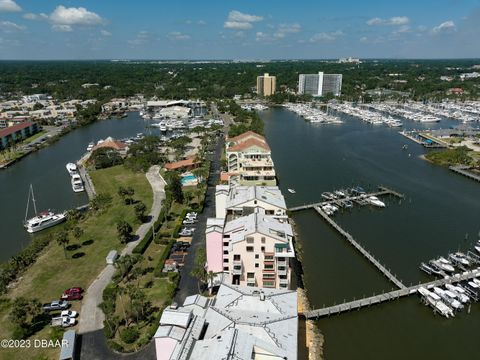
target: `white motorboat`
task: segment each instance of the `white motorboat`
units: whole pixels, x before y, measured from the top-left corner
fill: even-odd
[[[160,122],[162,123],[159,123],[158,128],[159,126],[160,131],[165,132],[167,131],[167,127],[165,123],[164,122]]]
[[[464,254],[460,252],[455,252],[457,253],[451,254],[450,253],[449,258],[455,262],[459,263],[466,266],[470,266],[470,262]]]
[[[287,189],[288,191],[289,192],[293,194],[297,193],[296,192],[294,189],[289,188]]]
[[[70,176],[72,176],[77,173],[78,169],[76,164],[72,163],[67,163],[66,166],[66,168]]]
[[[470,298],[466,295],[464,290],[461,288],[457,286],[455,286],[451,284],[446,284],[445,286],[448,290],[449,291],[455,295],[457,299],[459,299],[462,303],[466,303],[470,301]]]
[[[433,262],[436,266],[445,271],[450,272],[454,272],[455,270],[455,269],[449,261],[442,257],[441,256],[438,260],[434,260]]]
[[[385,203],[380,200],[375,196],[369,196],[366,200],[371,204],[378,207],[385,207]]]
[[[85,190],[84,187],[83,182],[80,176],[81,175],[75,174],[71,176],[71,182],[72,188],[74,192],[82,192]]]
[[[93,151],[92,150],[95,145],[93,142],[90,142],[87,147],[87,152]]]
[[[32,185],[30,185],[29,196],[28,196],[26,212],[25,216],[24,225],[28,233],[34,233],[48,228],[56,225],[66,220],[66,213],[55,213],[49,210],[37,214],[36,204]],[[35,214],[34,218],[27,219],[30,201],[30,197],[32,198]]]
[[[463,305],[457,300],[453,297],[449,296],[449,294],[444,290],[438,287],[434,287],[433,290],[446,304],[450,305],[453,309],[458,310],[462,309]]]

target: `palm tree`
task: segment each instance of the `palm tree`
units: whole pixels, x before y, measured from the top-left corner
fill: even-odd
[[[209,293],[210,297],[212,295],[213,287],[213,282],[216,276],[216,273],[212,272],[214,271],[209,271],[206,273],[206,277],[207,283],[209,286]]]
[[[55,234],[55,239],[57,243],[58,244],[62,246],[63,246],[64,253],[66,260],[67,258],[66,247],[69,243],[68,233],[64,231],[61,231]]]
[[[129,223],[123,220],[117,223],[117,233],[121,243],[127,243],[131,235],[132,228]]]

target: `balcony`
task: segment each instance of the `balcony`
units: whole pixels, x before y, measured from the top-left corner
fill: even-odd
[[[281,269],[279,269],[281,268],[277,269],[277,274],[280,276],[284,276],[288,274],[288,268],[286,267]]]
[[[234,275],[241,275],[242,273],[243,267],[241,261],[235,261],[233,262],[232,273]]]
[[[290,240],[288,243],[279,243],[275,244],[275,254],[274,252],[275,257],[284,257],[291,258],[295,257],[295,251],[293,250],[293,246]]]
[[[247,278],[247,286],[255,286],[256,282],[255,278],[254,277],[252,278]]]
[[[282,285],[287,285],[287,287],[289,283],[288,279],[284,279],[280,278],[279,280],[279,284]]]

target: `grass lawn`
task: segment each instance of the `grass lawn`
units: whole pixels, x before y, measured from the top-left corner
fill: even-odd
[[[153,202],[151,187],[143,173],[134,173],[119,166],[115,167],[89,172],[94,183],[97,193],[109,193],[113,198],[112,204],[103,213],[95,214],[89,214],[78,226],[82,228],[84,233],[78,241],[70,235],[70,245],[77,244],[81,247],[73,251],[67,251],[68,259],[65,258],[63,248],[53,241],[47,247],[37,260],[22,276],[16,287],[10,290],[6,296],[9,300],[17,297],[36,298],[43,302],[48,302],[58,298],[67,287],[78,286],[87,288],[105,266],[105,258],[108,252],[113,249],[119,250],[123,248],[117,237],[116,224],[117,220],[127,220],[135,230],[140,224],[135,218],[133,205],[125,205],[117,193],[118,186],[130,186],[135,189],[134,199],[143,201],[149,210]],[[0,353],[0,359],[34,359],[43,354],[44,350],[32,349],[6,351],[2,349]],[[12,330],[8,320],[9,306],[1,306],[0,311],[0,320],[2,324],[0,331],[0,337],[9,338]],[[35,336],[39,338],[48,339],[51,329],[47,327]],[[58,349],[45,351],[49,358],[58,358]],[[80,302],[73,302],[71,307],[75,310],[80,310]],[[75,253],[83,253],[84,255],[75,259],[71,257]],[[91,245],[80,245],[87,240],[94,240]]]

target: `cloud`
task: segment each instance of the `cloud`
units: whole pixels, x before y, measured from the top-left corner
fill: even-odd
[[[24,19],[31,20],[46,20],[48,19],[48,15],[44,13],[37,14],[31,13],[26,13],[22,16]]]
[[[7,33],[24,31],[26,28],[25,26],[19,25],[13,22],[9,21],[0,21],[0,30]]]
[[[50,14],[49,18],[51,22],[55,25],[99,25],[105,23],[105,20],[101,16],[82,7],[75,8],[75,7],[66,8],[64,5],[60,5]]]
[[[326,33],[328,32],[323,32],[315,34],[309,39],[309,42],[314,43],[319,42],[330,41],[334,41],[338,38],[344,35],[342,31],[338,30],[336,30],[338,31]]]
[[[449,20],[450,21],[446,21],[432,28],[431,33],[435,35],[440,34],[444,34],[453,33],[457,31],[457,29],[455,24],[453,21]]]
[[[409,24],[410,20],[408,17],[404,16],[395,16],[397,17],[392,17],[388,19],[384,19],[376,17],[371,19],[366,22],[369,26],[390,25],[404,25]]]
[[[179,41],[188,40],[192,37],[190,35],[186,34],[176,31],[172,32],[170,32],[167,36],[170,40]]]
[[[73,28],[69,25],[63,25],[55,24],[50,28],[54,31],[59,32],[72,32],[73,30]]]
[[[0,0],[0,12],[18,12],[22,11],[22,9],[15,1],[11,0]]]
[[[229,14],[226,21],[224,23],[224,28],[230,29],[241,30],[247,30],[253,27],[252,23],[262,21],[264,17],[260,16],[242,13],[236,10],[232,10]]]
[[[112,34],[112,33],[106,30],[102,29],[103,30],[100,30],[101,35],[102,35],[106,37],[111,36]]]
[[[301,32],[301,27],[299,24],[295,23],[296,24],[280,24],[274,34],[274,37],[279,38],[283,38],[288,34]]]
[[[135,38],[127,41],[130,45],[135,46],[141,45],[146,43],[149,42],[152,36],[152,35],[150,32],[146,31],[141,31],[139,32],[138,32]]]
[[[369,41],[368,37],[364,37],[366,36],[362,37],[359,39],[361,43],[367,43]]]

